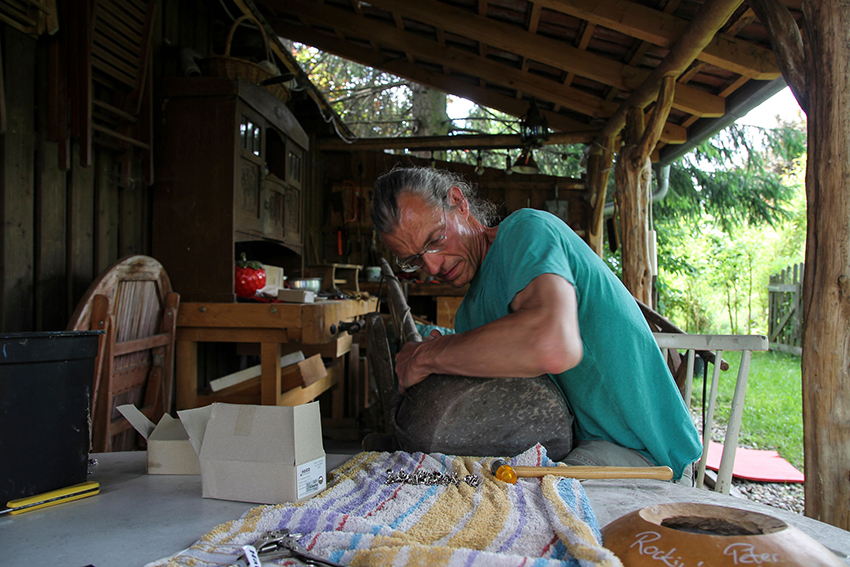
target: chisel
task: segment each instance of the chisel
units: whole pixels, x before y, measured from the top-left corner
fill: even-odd
[[[83,498],[94,495],[99,493],[99,485],[97,482],[89,481],[83,483],[45,493],[20,499],[12,500],[7,503],[7,508],[0,510],[0,515],[7,514],[13,515],[43,508],[50,506]]]

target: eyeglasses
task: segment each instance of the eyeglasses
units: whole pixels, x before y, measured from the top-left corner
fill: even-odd
[[[443,221],[444,227],[443,234],[426,245],[425,250],[421,253],[404,259],[395,257],[395,262],[404,272],[409,273],[414,272],[419,269],[424,265],[424,255],[441,252],[446,247],[447,221],[444,208],[443,210]]]

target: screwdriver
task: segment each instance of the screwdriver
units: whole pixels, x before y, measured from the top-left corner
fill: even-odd
[[[583,466],[566,466],[554,467],[532,466],[519,466],[513,467],[504,459],[498,458],[491,461],[490,471],[497,479],[514,485],[518,478],[542,477],[549,474],[563,477],[581,479],[651,479],[668,480],[672,479],[673,473],[671,468],[666,466],[650,467]]]
[[[97,482],[89,481],[83,483],[33,496],[20,499],[12,500],[7,503],[7,508],[0,510],[0,515],[8,514],[14,515],[42,508],[91,496],[99,493],[99,485]]]

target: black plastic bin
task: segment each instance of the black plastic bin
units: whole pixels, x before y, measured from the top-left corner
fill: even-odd
[[[91,392],[100,331],[0,334],[0,509],[10,500],[26,497],[69,486],[86,481],[89,443],[89,419]]]

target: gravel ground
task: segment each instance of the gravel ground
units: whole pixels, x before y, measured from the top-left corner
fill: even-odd
[[[736,488],[741,495],[752,501],[801,514],[804,512],[804,485],[799,483],[774,483],[760,482],[738,479],[733,477],[733,493]],[[726,426],[715,423],[712,428],[712,440],[719,443],[723,443],[726,431]],[[698,431],[701,431],[701,414],[691,409],[691,414]],[[746,448],[752,448],[742,444],[740,446]]]

